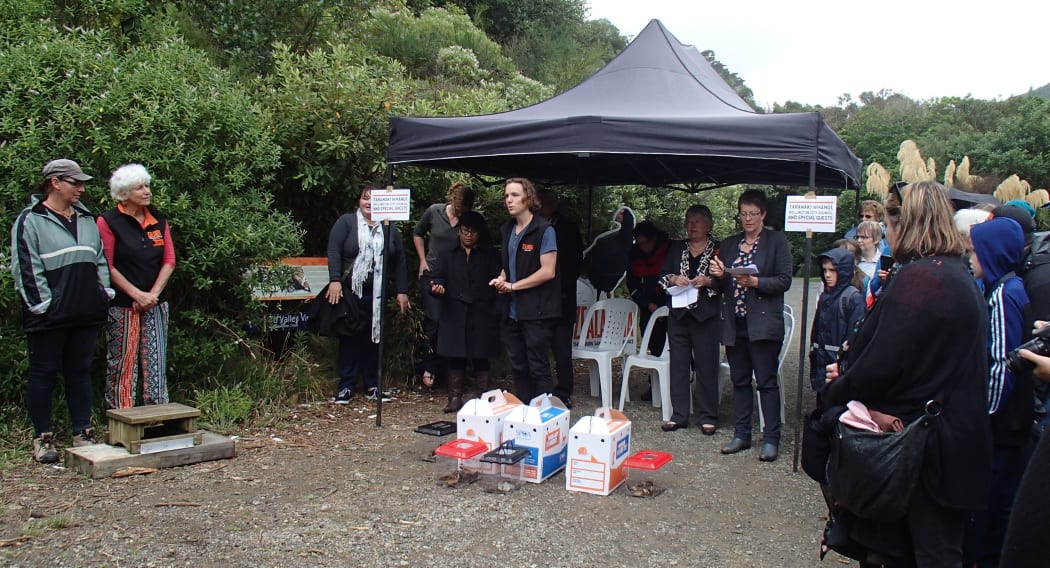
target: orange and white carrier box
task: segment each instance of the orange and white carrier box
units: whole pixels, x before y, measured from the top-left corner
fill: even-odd
[[[517,408],[522,406],[521,401],[511,393],[497,389],[483,393],[480,397],[467,401],[457,414],[457,438],[481,441],[487,445],[489,450],[497,448],[503,441],[503,428],[506,417]]]
[[[550,477],[565,467],[570,419],[570,413],[561,400],[555,396],[543,394],[536,397],[526,406],[520,406],[510,413],[504,422],[503,437],[504,441],[513,441],[515,447],[527,449],[530,453],[519,464],[512,466],[503,466],[508,470],[523,469],[521,477],[528,482],[539,483]]]
[[[594,415],[582,417],[569,431],[568,450],[568,462],[566,468],[566,490],[608,495],[627,479],[624,463],[630,454],[631,423],[624,414],[610,407],[597,408]]]

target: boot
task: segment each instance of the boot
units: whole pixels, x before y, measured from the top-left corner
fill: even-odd
[[[443,412],[448,413],[452,413],[457,412],[463,405],[463,401],[462,397],[464,380],[465,373],[464,370],[450,370],[447,372],[448,384],[448,400]]]
[[[484,371],[475,371],[475,383],[480,395],[486,392],[490,389],[490,372],[486,370]]]

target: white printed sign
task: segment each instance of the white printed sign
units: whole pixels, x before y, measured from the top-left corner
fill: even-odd
[[[376,189],[371,192],[371,207],[372,219],[376,221],[400,221],[409,220],[411,204],[410,189]]]
[[[817,196],[813,197],[801,196],[787,196],[787,201],[785,217],[785,231],[808,231],[830,233],[836,233],[837,196]]]

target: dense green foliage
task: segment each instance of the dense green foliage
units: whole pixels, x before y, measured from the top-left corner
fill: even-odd
[[[323,255],[329,226],[338,215],[354,208],[361,186],[384,182],[389,119],[394,115],[448,116],[490,113],[527,106],[571,87],[607,63],[627,41],[607,20],[586,21],[586,0],[351,0],[188,2],[149,0],[0,0],[0,159],[0,224],[8,227],[38,181],[41,165],[55,157],[72,157],[98,178],[89,187],[84,201],[96,212],[112,206],[104,183],[112,169],[127,162],[143,162],[154,176],[155,203],[170,216],[179,263],[171,282],[170,380],[176,399],[199,403],[213,427],[230,430],[267,407],[301,394],[313,398],[332,386],[333,342],[306,337],[292,342],[287,360],[273,358],[267,338],[247,335],[244,324],[265,309],[252,301],[250,279],[281,277],[252,267],[292,254]],[[1042,90],[996,102],[957,97],[918,101],[890,91],[870,92],[827,108],[790,101],[771,112],[819,112],[865,162],[878,161],[896,174],[899,143],[909,138],[938,163],[939,177],[948,161],[970,156],[971,172],[995,181],[1015,173],[1037,188],[1050,186],[1050,102]],[[625,204],[680,238],[684,209],[697,202],[715,211],[717,239],[738,231],[734,207],[741,186],[694,194],[639,187],[587,189],[563,187],[563,212],[580,220],[585,240],[608,228],[613,211]],[[0,411],[20,405],[26,346],[19,327],[21,308],[6,268],[0,274],[0,367]],[[477,207],[494,229],[505,217],[501,183],[447,172],[400,167],[394,184],[413,189],[414,213],[443,200],[451,181],[465,180],[479,192]],[[422,305],[417,301],[411,313],[390,318],[386,376],[398,385],[410,382]],[[743,99],[753,101],[745,81],[708,51],[701,52]],[[765,188],[771,196],[770,224],[779,225],[785,196],[799,188]],[[839,226],[844,231],[854,221],[855,192],[840,197]],[[790,235],[797,268],[803,264],[804,236]],[[824,251],[836,235],[817,235],[812,253]],[[0,265],[7,266],[7,246],[0,248]],[[411,223],[400,226],[407,243]],[[410,274],[417,262],[409,246]]]

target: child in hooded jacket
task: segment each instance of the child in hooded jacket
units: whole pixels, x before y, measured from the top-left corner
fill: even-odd
[[[1025,341],[1027,330],[1029,299],[1021,277],[1013,273],[1024,257],[1025,239],[1021,227],[1015,220],[1003,217],[973,225],[970,230],[973,252],[970,259],[973,275],[983,282],[989,311],[989,347],[988,414],[992,425],[993,441],[992,481],[987,510],[977,513],[968,529],[964,551],[968,565],[997,566],[1008,520],[1023,471],[1027,463],[1025,445],[1030,438],[1033,416],[1033,387],[1031,374],[1013,372],[1007,364],[1007,354]]]
[[[855,255],[843,248],[833,248],[820,255],[819,259],[822,269],[822,277],[825,287],[818,300],[811,333],[811,346],[810,355],[812,388],[819,393],[826,383],[826,366],[837,361],[839,352],[849,335],[866,311],[863,294],[853,285],[855,270]]]

